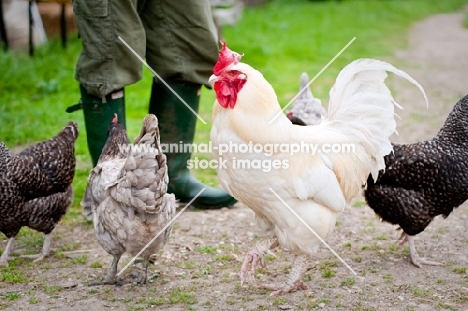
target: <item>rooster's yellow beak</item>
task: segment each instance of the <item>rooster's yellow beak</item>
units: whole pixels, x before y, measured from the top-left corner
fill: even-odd
[[[214,75],[211,75],[208,81],[212,86],[214,83],[214,82],[218,81],[219,77],[218,76],[213,74]]]

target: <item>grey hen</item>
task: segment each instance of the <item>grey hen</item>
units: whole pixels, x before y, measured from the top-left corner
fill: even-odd
[[[308,85],[308,76],[305,72],[301,74],[300,81],[300,91],[303,90],[300,94],[295,100],[287,114],[287,116],[293,124],[300,125],[316,125],[321,123],[322,117],[326,117],[327,113],[321,103],[320,99],[314,97]]]
[[[22,226],[27,226],[46,234],[42,251],[39,255],[24,256],[41,260],[50,253],[51,233],[59,221],[65,214],[72,201],[73,195],[72,183],[75,171],[74,144],[78,136],[78,130],[76,122],[69,122],[58,135],[47,141],[30,146],[19,154],[12,154],[3,142],[0,142],[0,229],[9,239],[6,247],[0,259],[0,265],[8,265],[8,256],[12,248],[15,238]]]
[[[369,176],[365,197],[368,204],[383,220],[400,226],[403,231],[401,238],[402,243],[408,241],[412,263],[418,267],[422,264],[435,265],[439,263],[428,261],[419,257],[416,251],[413,236],[423,231],[436,216],[441,215],[448,217],[450,213],[468,199],[468,96],[464,96],[455,106],[440,131],[432,140],[406,145],[394,145],[394,152],[385,157],[386,171],[381,172],[376,182]]]
[[[140,135],[135,139],[133,149],[123,126],[119,124],[116,114],[109,127],[108,138],[96,167],[91,171],[85,194],[82,203],[85,215],[94,222],[95,234],[103,249],[113,256],[113,261],[107,273],[102,282],[94,282],[108,284],[115,283],[118,263],[122,255],[126,252],[134,256],[148,244],[173,218],[176,210],[174,194],[167,194],[168,178],[166,157],[161,151],[158,121],[155,115],[150,114],[145,117]],[[142,254],[144,271],[138,282],[146,284],[149,257],[157,252],[167,243],[173,226],[169,226]]]

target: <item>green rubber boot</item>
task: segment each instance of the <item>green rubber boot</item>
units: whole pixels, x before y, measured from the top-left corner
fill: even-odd
[[[183,144],[192,144],[194,139],[195,129],[197,118],[193,112],[162,83],[153,82],[149,108],[149,112],[155,114],[158,118],[161,140],[161,144],[178,144],[182,141]],[[233,205],[237,201],[222,189],[210,187],[202,183],[190,174],[190,170],[187,167],[187,162],[191,156],[191,152],[186,152],[172,153],[166,152],[169,178],[168,193],[174,193],[177,199],[182,202],[186,203],[193,199],[203,188],[207,188],[195,200],[192,205],[198,208],[207,209],[216,209]],[[170,87],[196,112],[198,111],[199,101],[199,94],[201,85],[191,83],[169,82]]]
[[[93,167],[96,165],[106,141],[107,141],[108,127],[114,117],[114,113],[117,113],[119,122],[125,127],[125,110],[124,89],[112,92],[105,97],[105,100],[96,96],[88,94],[84,87],[80,85],[81,98],[80,103],[83,110],[87,137],[88,148],[92,159]]]

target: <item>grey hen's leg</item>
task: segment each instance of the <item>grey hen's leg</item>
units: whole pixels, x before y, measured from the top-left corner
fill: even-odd
[[[107,273],[103,280],[103,283],[106,284],[112,284],[116,282],[117,278],[116,278],[118,263],[120,259],[121,255],[114,255],[113,260],[110,267],[109,268]]]
[[[104,277],[102,281],[94,281],[89,283],[88,285],[90,286],[106,284],[113,284],[117,283],[117,276],[116,278],[118,263],[121,257],[121,254],[117,255],[113,255],[113,260],[109,268],[107,273]]]

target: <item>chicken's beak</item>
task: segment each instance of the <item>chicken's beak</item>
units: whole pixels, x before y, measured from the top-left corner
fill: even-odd
[[[217,75],[213,74],[214,75],[211,75],[208,81],[212,86],[214,83],[214,82],[218,81],[219,77]]]

